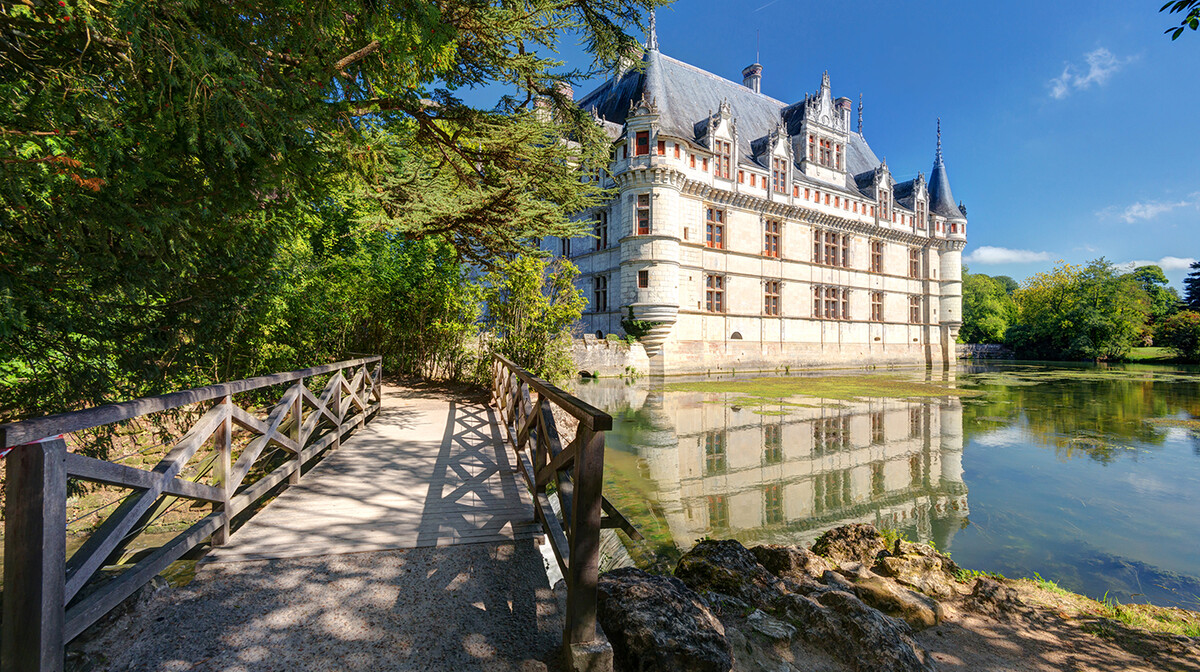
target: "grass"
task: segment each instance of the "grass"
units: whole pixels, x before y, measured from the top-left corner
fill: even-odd
[[[1040,588],[1049,592],[1061,595],[1071,595],[1072,593],[1061,587],[1054,581],[1042,578],[1039,573],[1035,572],[1033,582]]]
[[[1200,614],[1174,609],[1166,609],[1149,605],[1123,605],[1106,594],[1099,602],[1101,616],[1124,624],[1131,627],[1146,629],[1191,637],[1200,637]],[[1190,617],[1185,615],[1190,613]]]
[[[1162,347],[1141,347],[1132,349],[1125,358],[1125,361],[1139,363],[1176,363],[1180,361],[1176,355],[1171,349]]]
[[[880,374],[866,375],[839,375],[804,377],[768,377],[737,381],[701,381],[674,383],[667,386],[667,390],[716,393],[734,393],[744,395],[746,403],[762,402],[776,403],[780,400],[798,396],[849,401],[865,398],[929,398],[955,396],[975,396],[983,393],[977,391],[961,389],[938,383],[914,381],[904,376]]]

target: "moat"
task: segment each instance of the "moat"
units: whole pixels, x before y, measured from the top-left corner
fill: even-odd
[[[680,389],[679,380],[588,380],[576,386],[578,396],[615,416],[606,447],[607,491],[648,538],[640,560],[676,557],[702,538],[735,538],[748,545],[766,543],[810,544],[823,529],[844,523],[869,522],[948,551],[963,567],[1015,577],[1039,575],[1090,597],[1200,609],[1200,436],[1200,386],[1194,370],[1178,367],[1012,364],[960,366],[956,371],[913,369],[847,373],[855,383],[830,387],[831,371],[794,375],[798,389],[838,389],[837,398],[799,396],[780,399],[722,391]],[[897,379],[958,389],[955,395],[916,398],[905,394]],[[870,375],[888,381],[888,397],[871,396]]]

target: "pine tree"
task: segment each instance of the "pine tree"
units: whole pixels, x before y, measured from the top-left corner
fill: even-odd
[[[1184,302],[1192,311],[1200,311],[1200,260],[1190,265],[1191,271],[1185,278],[1183,282],[1185,291],[1184,296]]]

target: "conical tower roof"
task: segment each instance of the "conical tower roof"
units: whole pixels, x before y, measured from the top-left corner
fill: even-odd
[[[931,212],[949,219],[964,219],[963,213],[959,209],[953,196],[943,158],[941,144],[940,117],[938,123],[936,156],[934,165],[929,179],[929,196]]]

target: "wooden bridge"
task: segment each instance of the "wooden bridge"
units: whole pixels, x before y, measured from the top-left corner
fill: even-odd
[[[181,557],[202,555],[202,567],[449,546],[441,557],[467,556],[482,544],[547,540],[566,582],[567,596],[561,615],[563,657],[569,669],[611,669],[611,652],[595,624],[600,528],[615,527],[638,539],[635,529],[602,497],[604,436],[612,418],[497,356],[489,400],[384,391],[381,358],[370,357],[0,426],[6,471],[3,622],[0,631],[0,672],[63,669],[65,645]],[[104,436],[103,430],[161,413],[174,413],[186,429],[151,470],[86,456],[89,437]],[[65,531],[69,479],[130,490],[76,551],[68,557]],[[169,502],[186,500],[204,508],[181,533],[133,556],[114,580],[98,570],[125,559],[129,545]],[[564,447],[553,411],[555,406],[578,424]],[[138,645],[178,661],[187,656],[151,642]],[[304,648],[280,653],[295,670]],[[563,517],[554,516],[547,492],[552,484]],[[311,669],[323,669],[323,660],[306,660]],[[152,669],[156,661],[142,659],[137,666]],[[273,599],[249,593],[245,601]]]

